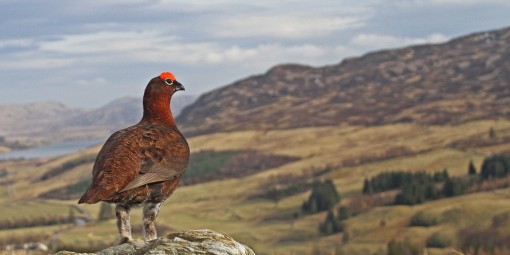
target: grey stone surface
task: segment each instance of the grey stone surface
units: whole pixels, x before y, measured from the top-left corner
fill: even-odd
[[[165,237],[160,238],[147,242],[139,240],[132,243],[114,246],[95,253],[88,253],[86,254],[109,255],[126,255],[135,254],[139,255],[143,254],[158,255],[156,254],[187,255],[197,254],[218,255],[255,255],[254,251],[248,247],[236,241],[229,236],[206,229],[192,230],[170,234]],[[69,255],[84,254],[66,251],[60,251],[54,255]]]

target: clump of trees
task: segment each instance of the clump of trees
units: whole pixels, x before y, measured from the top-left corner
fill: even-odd
[[[471,179],[461,178],[452,178],[446,180],[443,187],[443,191],[442,193],[444,197],[449,197],[458,196],[466,193],[471,185],[473,183]]]
[[[362,190],[363,194],[372,194],[395,189],[400,190],[399,194],[395,197],[395,204],[413,205],[422,203],[426,201],[449,197],[458,196],[467,193],[476,181],[483,181],[507,177],[510,173],[510,155],[497,154],[486,158],[483,162],[479,173],[471,160],[468,166],[468,176],[462,177],[450,177],[447,170],[430,174],[422,172],[414,173],[398,171],[383,173],[369,179],[365,179]]]
[[[442,182],[450,177],[446,169],[441,172],[437,172],[432,175],[423,172],[413,173],[402,171],[397,171],[382,173],[370,179],[365,179],[363,187],[363,194],[371,194],[395,189],[402,188],[406,185],[412,182],[419,182],[423,183],[434,182]]]
[[[482,180],[487,180],[495,178],[502,178],[507,176],[510,172],[510,155],[495,154],[489,157],[484,160],[482,164],[480,172],[480,176]]]
[[[396,189],[400,190],[400,192],[395,199],[395,204],[399,204],[412,205],[422,203],[429,200],[433,200],[444,196],[439,184],[452,180],[449,176],[447,169],[431,174],[423,172],[412,173],[401,171],[382,173],[370,179],[365,179],[363,187],[363,194],[371,194]]]
[[[325,235],[329,235],[343,231],[343,226],[341,222],[335,215],[333,211],[334,210],[329,210],[326,217],[325,221],[319,225],[319,230],[321,234]]]
[[[345,206],[341,206],[338,210],[336,214],[334,213],[333,209],[328,210],[328,212],[324,222],[319,225],[319,230],[321,234],[326,235],[330,235],[336,233],[343,232],[344,230],[344,221],[350,218],[351,214],[349,207]]]
[[[331,180],[327,180],[322,182],[320,181],[314,182],[312,185],[312,191],[308,200],[303,203],[301,208],[303,212],[311,214],[323,211],[326,211],[332,208],[339,202],[341,198],[335,186]]]

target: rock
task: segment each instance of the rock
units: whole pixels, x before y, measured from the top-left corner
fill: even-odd
[[[87,253],[90,254],[104,255],[131,254],[152,254],[191,255],[197,254],[220,255],[255,255],[255,253],[248,247],[236,241],[229,236],[206,229],[200,230],[192,230],[170,234],[165,237],[154,240],[148,242],[138,241],[131,243],[114,246],[95,253]],[[54,255],[65,255],[84,254],[66,251],[60,251]]]

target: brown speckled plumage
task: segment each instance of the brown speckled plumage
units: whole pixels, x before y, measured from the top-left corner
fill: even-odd
[[[116,132],[106,141],[99,153],[93,168],[92,184],[83,195],[78,203],[95,203],[102,201],[117,204],[117,213],[119,230],[121,237],[121,242],[126,242],[131,240],[129,220],[129,211],[131,207],[138,205],[144,205],[144,227],[146,239],[155,239],[154,221],[159,210],[159,204],[166,200],[177,187],[182,176],[187,166],[189,158],[189,148],[187,142],[176,126],[170,108],[170,101],[173,94],[179,90],[184,90],[183,86],[175,80],[166,80],[162,76],[151,79],[146,88],[143,101],[144,115],[141,121],[135,125]],[[154,233],[151,233],[150,229],[154,229]]]

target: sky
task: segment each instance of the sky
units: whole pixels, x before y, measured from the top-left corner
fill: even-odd
[[[171,71],[185,87],[187,94],[197,95],[250,76],[263,73],[277,64],[294,63],[319,66],[340,63],[344,58],[359,56],[368,52],[416,44],[444,42],[454,37],[480,31],[510,27],[510,0],[370,0],[366,1],[346,0],[268,0],[246,1],[222,0],[96,0],[80,1],[0,0],[0,104],[26,103],[40,101],[58,101],[72,107],[91,108],[99,107],[116,98],[128,96],[141,97],[147,81],[165,71]]]

